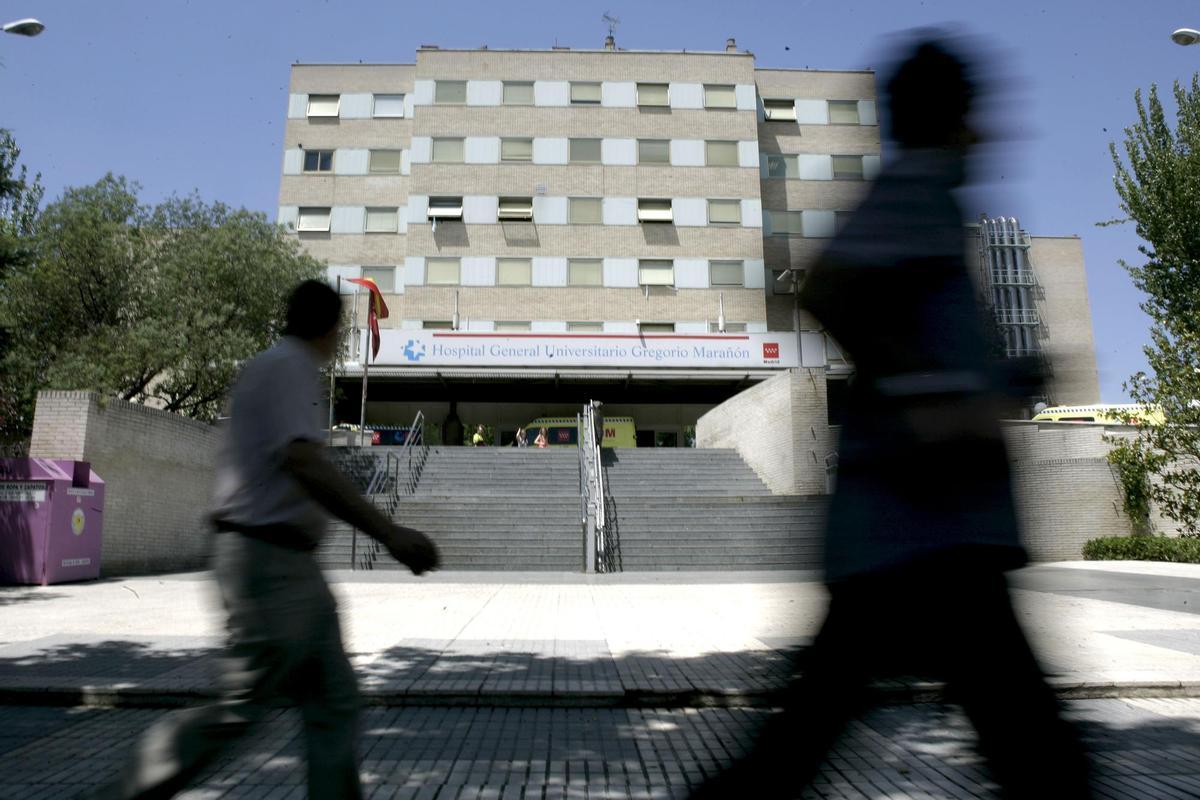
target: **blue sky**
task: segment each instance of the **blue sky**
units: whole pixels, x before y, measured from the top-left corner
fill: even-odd
[[[1122,381],[1143,366],[1148,319],[1136,308],[1140,297],[1116,262],[1139,259],[1132,225],[1098,229],[1094,223],[1118,216],[1108,146],[1134,118],[1133,91],[1156,83],[1164,89],[1200,68],[1200,47],[1180,48],[1167,38],[1176,27],[1200,27],[1200,5],[1182,0],[1131,3],[1124,0],[1015,0],[1007,4],[946,0],[796,0],[792,2],[602,1],[421,3],[377,0],[168,0],[50,1],[0,0],[2,21],[35,15],[48,26],[40,38],[0,37],[0,125],[13,130],[30,169],[41,172],[51,199],[67,186],[91,183],[110,170],[141,182],[146,202],[196,189],[204,198],[276,213],[290,64],[328,61],[410,63],[419,44],[501,48],[598,47],[607,31],[599,17],[606,11],[621,19],[617,45],[631,49],[721,50],[730,35],[764,67],[880,68],[889,33],[917,26],[951,23],[974,35],[1000,56],[998,78],[1020,88],[1007,98],[1006,127],[1015,135],[998,170],[971,196],[981,198],[967,213],[1017,216],[1031,234],[1083,236],[1103,400],[1123,400]]]

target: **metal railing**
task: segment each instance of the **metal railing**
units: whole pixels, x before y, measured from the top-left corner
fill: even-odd
[[[1032,286],[1036,285],[1036,278],[1032,270],[1024,269],[1017,270],[993,270],[991,274],[991,281],[993,286]]]
[[[591,510],[591,471],[589,467],[585,440],[583,415],[576,414],[578,434],[577,441],[581,528],[584,538],[584,552],[585,571],[591,568],[589,553],[592,537],[592,531],[589,526],[589,518]]]
[[[997,321],[1001,324],[1035,325],[1039,324],[1039,317],[1037,311],[1032,309],[995,308],[995,313]]]
[[[424,419],[422,411],[418,411],[402,445],[396,450],[389,450],[375,458],[375,469],[365,493],[370,501],[390,518],[395,512],[403,497],[414,495],[428,457],[428,448],[423,439]],[[382,545],[372,539],[360,565],[358,555],[357,531],[355,527],[351,537],[351,569],[371,568],[383,549]]]
[[[603,434],[596,416],[598,403],[590,402],[577,417],[580,464],[581,515],[585,534],[585,568],[589,571],[611,571],[615,562],[613,548],[610,539],[609,510],[601,447]]]

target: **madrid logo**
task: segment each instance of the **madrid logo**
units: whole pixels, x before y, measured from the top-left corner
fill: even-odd
[[[424,343],[418,344],[414,339],[409,339],[404,348],[403,352],[406,359],[412,362],[419,362],[421,358],[425,356],[426,352],[426,347]]]
[[[778,343],[762,343],[764,361],[779,361],[780,356]]]

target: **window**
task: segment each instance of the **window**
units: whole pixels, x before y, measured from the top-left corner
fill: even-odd
[[[395,174],[401,172],[402,150],[370,150],[368,169],[369,173],[384,173]]]
[[[796,278],[797,274],[794,270],[772,270],[772,281],[771,283],[772,293],[776,295],[791,295],[796,293],[797,282]]]
[[[736,94],[734,85],[704,85],[704,103],[706,108],[713,109],[736,109]]]
[[[725,199],[717,200],[708,200],[708,221],[710,225],[741,225],[741,201],[736,199]]]
[[[569,162],[574,163],[599,163],[601,159],[601,139],[595,138],[570,138],[569,143]]]
[[[531,323],[527,321],[496,321],[494,324],[494,332],[527,332],[531,330]]]
[[[570,101],[572,105],[599,105],[601,102],[601,84],[592,82],[571,82],[570,87]]]
[[[502,221],[529,221],[533,219],[533,204],[532,197],[500,197],[498,207],[498,219]]]
[[[767,156],[767,178],[797,178],[799,174],[798,163],[798,158],[794,155],[785,155],[773,154]]]
[[[670,155],[669,140],[660,140],[638,139],[638,164],[644,164],[655,163],[670,164]]]
[[[670,199],[638,199],[638,221],[644,223],[648,222],[655,223],[673,223],[672,204]]]
[[[740,287],[744,285],[744,277],[743,262],[739,260],[714,260],[709,262],[710,280],[710,286],[715,287],[723,286]]]
[[[428,204],[427,217],[432,220],[445,219],[462,220],[462,197],[430,197]]]
[[[791,99],[768,99],[764,98],[763,102],[765,118],[770,121],[796,121],[795,101]]]
[[[309,94],[308,99],[307,116],[311,118],[313,117],[328,118],[336,118],[339,114],[340,95],[335,94],[329,95]]]
[[[362,277],[372,279],[383,293],[393,293],[395,290],[395,267],[390,266],[386,267],[362,267]]]
[[[435,95],[434,100],[435,104],[457,104],[461,105],[466,103],[466,81],[455,81],[439,80],[435,82]]]
[[[669,84],[663,83],[637,83],[637,106],[642,107],[669,107]]]
[[[458,285],[460,281],[460,262],[458,258],[431,257],[426,260],[426,277],[425,284],[430,285]]]
[[[453,326],[452,322],[448,320],[426,320],[422,322],[422,328],[425,330],[452,330]]]
[[[725,322],[725,333],[742,333],[746,332],[747,326],[746,322],[741,323]],[[708,328],[710,333],[716,333],[720,332],[718,322],[709,322]]]
[[[581,321],[577,322],[567,322],[567,332],[584,333],[598,333],[603,332],[603,322],[590,322]]]
[[[327,233],[330,229],[330,219],[331,209],[327,207],[299,207],[296,231],[307,232],[318,231]]]
[[[531,260],[527,258],[498,258],[497,263],[497,286],[531,286]]]
[[[404,111],[404,94],[374,94],[373,115],[376,118],[400,118],[405,116]]]
[[[598,198],[569,198],[569,224],[602,224],[602,200]]]
[[[851,124],[856,125],[860,124],[857,101],[829,100],[828,105],[829,124]]]
[[[772,233],[776,235],[803,235],[802,212],[781,210],[782,211],[769,211]]]
[[[432,163],[464,163],[464,140],[460,138],[434,138],[432,146]]]
[[[367,208],[365,216],[365,233],[396,233],[398,229],[398,208]]]
[[[332,170],[334,150],[304,150],[303,172],[327,172]]]
[[[639,333],[672,333],[676,330],[674,323],[666,322],[646,322],[638,324]]]
[[[738,146],[736,141],[706,141],[706,165],[711,166],[731,166],[735,167],[739,165],[738,152]]]
[[[602,259],[568,259],[568,286],[601,286],[603,276]]]
[[[863,156],[857,156],[833,155],[832,160],[833,179],[838,180],[863,180]]]
[[[644,259],[639,261],[639,286],[674,286],[673,264],[671,260]]]
[[[503,138],[501,142],[500,158],[502,162],[528,162],[532,161],[533,144],[531,138]]]
[[[534,105],[534,86],[532,82],[515,82],[505,81],[503,84],[503,96],[502,100],[504,105]]]

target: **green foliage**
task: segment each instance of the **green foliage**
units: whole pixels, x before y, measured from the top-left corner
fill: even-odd
[[[44,190],[40,183],[40,173],[30,182],[26,166],[17,166],[20,156],[20,150],[10,132],[0,128],[0,283],[12,266],[28,257],[28,241]]]
[[[1107,537],[1090,540],[1083,547],[1083,556],[1085,560],[1135,560],[1189,563],[1200,563],[1200,538],[1173,538],[1162,536],[1131,536],[1129,537]]]
[[[1200,536],[1200,74],[1186,87],[1176,82],[1173,95],[1178,107],[1173,130],[1153,85],[1145,102],[1140,91],[1135,96],[1139,121],[1125,130],[1122,158],[1115,144],[1109,146],[1116,170],[1114,181],[1126,219],[1113,222],[1132,221],[1143,244],[1138,248],[1147,261],[1139,266],[1122,263],[1145,296],[1141,308],[1152,318],[1151,343],[1144,349],[1151,372],[1134,374],[1125,386],[1134,402],[1158,406],[1166,416],[1166,424],[1141,426],[1136,447],[1157,478],[1150,487],[1151,497],[1165,516],[1177,522],[1186,536]]]
[[[1150,522],[1151,500],[1151,484],[1150,475],[1156,464],[1155,454],[1146,451],[1139,440],[1130,441],[1110,439],[1114,445],[1107,455],[1108,462],[1115,470],[1121,491],[1123,509],[1130,522],[1135,535],[1149,535],[1152,531]]]
[[[0,128],[0,291],[5,287],[5,276],[29,261],[34,222],[43,193],[39,174],[30,181],[25,166],[17,167],[21,152],[9,131]],[[7,443],[1,432],[20,415],[19,384],[16,378],[0,368],[0,454],[19,454],[23,450]],[[4,362],[12,341],[12,323],[6,319],[0,308],[0,365]]]
[[[173,197],[151,208],[137,201],[138,185],[110,174],[91,186],[68,190],[38,216],[32,234],[32,258],[7,276],[0,299],[0,317],[11,322],[14,344],[0,369],[18,388],[17,413],[5,419],[0,436],[11,441],[28,435],[36,392],[42,388],[89,389],[135,402],[149,403],[198,419],[214,419],[240,364],[279,336],[286,294],[301,280],[319,275],[322,266],[262,215],[191,197]]]

